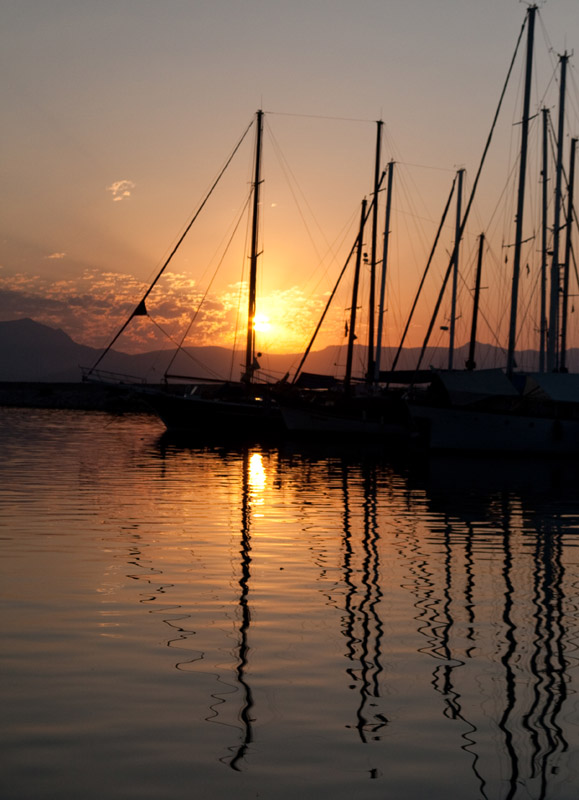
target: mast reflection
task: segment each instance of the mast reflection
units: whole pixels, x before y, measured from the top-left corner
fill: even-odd
[[[235,660],[233,688],[234,693],[240,692],[241,697],[237,715],[240,732],[240,742],[227,748],[229,754],[218,759],[235,771],[241,772],[250,745],[254,741],[253,722],[254,697],[247,675],[250,651],[249,636],[251,621],[250,589],[252,556],[251,532],[252,518],[263,503],[262,494],[266,484],[266,474],[261,453],[252,451],[249,447],[241,446],[235,449],[221,448],[213,452],[218,462],[230,465],[241,464],[240,477],[233,495],[239,498],[241,523],[240,529],[238,594],[237,603],[238,608],[237,641],[233,654]],[[185,442],[171,438],[165,434],[157,443],[163,479],[168,475],[167,468],[172,459],[178,461],[184,457],[195,459],[198,450]],[[233,695],[229,692],[216,692],[211,695],[214,702],[210,705],[211,714],[204,718],[209,721],[230,727],[225,709],[231,704]],[[179,670],[205,657],[201,654],[176,665]],[[229,682],[217,674],[219,682],[231,686]]]
[[[562,552],[561,532],[556,521],[555,530],[538,530],[533,554],[534,566],[533,603],[535,607],[533,649],[530,660],[533,677],[533,701],[523,717],[523,725],[530,738],[529,764],[527,768],[531,777],[540,783],[540,798],[547,797],[547,782],[559,755],[569,748],[558,719],[567,695],[565,650],[564,601],[563,583],[564,571]]]
[[[440,546],[441,565],[433,561],[433,553],[425,549],[419,524],[414,524],[406,535],[406,541],[398,550],[400,557],[407,561],[412,580],[407,586],[415,598],[417,632],[427,640],[425,645],[417,651],[435,660],[431,682],[433,689],[443,700],[442,715],[450,721],[463,723],[460,736],[463,741],[460,748],[471,758],[471,769],[476,780],[481,799],[487,800],[486,782],[481,772],[479,755],[477,751],[478,729],[466,709],[469,700],[457,688],[457,671],[466,666],[468,660],[476,657],[477,644],[474,591],[475,587],[475,569],[473,555],[473,525],[467,525],[464,543],[464,561],[457,570],[452,564],[457,560],[456,548],[459,540],[449,514],[435,516],[431,530]],[[464,629],[465,644],[459,658],[458,648],[453,645],[453,635],[459,638],[461,628]],[[465,577],[462,591],[459,579]],[[459,618],[464,609],[464,619]]]
[[[256,492],[263,490],[265,483],[265,474],[261,455],[256,453],[251,455],[245,450],[242,462],[242,482],[241,505],[242,518],[241,535],[240,560],[241,569],[239,581],[240,594],[239,598],[240,620],[236,674],[238,683],[242,692],[242,704],[238,715],[242,725],[242,740],[229,762],[229,766],[239,772],[249,746],[253,741],[253,733],[251,711],[254,705],[253,694],[246,677],[249,650],[248,637],[251,620],[251,612],[249,602],[249,596],[251,557],[251,523],[252,505],[256,500]]]
[[[458,494],[432,494],[429,504],[439,512],[440,501],[453,509],[452,513],[444,512],[444,526],[432,526],[443,553],[439,583],[434,577],[436,567],[428,571],[423,567],[420,582],[415,582],[416,606],[426,624],[419,628],[432,644],[423,651],[446,662],[434,667],[432,685],[445,700],[444,715],[467,722],[470,730],[463,733],[482,797],[493,796],[489,787],[494,786],[502,800],[526,797],[546,800],[562,754],[569,748],[560,719],[567,695],[567,665],[565,656],[570,636],[565,610],[563,530],[558,516],[539,513],[529,504],[530,494],[507,490],[488,494],[485,505],[473,511]],[[475,676],[480,696],[472,707],[472,720],[465,719],[463,698],[456,684],[463,683],[462,669]],[[493,719],[502,740],[502,748],[480,710],[492,704],[496,710]],[[499,555],[501,589],[486,565]],[[494,739],[497,752],[490,758],[489,745]],[[488,663],[488,676],[481,671],[480,661]]]
[[[344,510],[343,533],[343,571],[346,588],[345,613],[342,631],[347,640],[346,658],[358,666],[349,667],[346,672],[352,680],[351,689],[358,687],[360,699],[356,712],[356,728],[361,741],[366,743],[369,737],[375,741],[380,741],[380,730],[388,724],[387,716],[376,710],[380,696],[380,677],[383,670],[381,663],[381,650],[384,627],[379,613],[380,603],[383,595],[380,585],[380,560],[378,546],[379,538],[377,518],[376,477],[376,465],[363,470],[363,527],[361,541],[361,565],[355,569],[355,550],[352,532],[348,465],[344,462],[342,470],[343,504]],[[356,575],[360,576],[359,587],[355,580]]]
[[[577,609],[573,594],[576,575],[570,542],[564,540],[577,524],[559,513],[552,493],[540,495],[536,488],[548,485],[540,471],[508,468],[517,476],[515,486],[488,463],[488,485],[468,484],[468,468],[456,462],[458,476],[447,467],[437,473],[435,485],[420,482],[378,460],[279,453],[277,473],[267,482],[260,452],[240,451],[215,456],[236,464],[232,501],[242,521],[234,542],[235,643],[228,671],[236,692],[215,697],[222,703],[220,722],[236,711],[236,740],[232,746],[222,745],[223,762],[237,772],[248,768],[248,755],[255,736],[255,699],[252,691],[250,629],[257,596],[250,591],[257,575],[251,528],[261,511],[267,483],[279,493],[278,503],[288,527],[295,574],[313,559],[322,569],[300,587],[295,613],[304,597],[303,628],[320,625],[319,650],[315,655],[326,669],[320,684],[340,700],[328,710],[321,690],[319,719],[331,719],[333,734],[347,722],[350,749],[372,744],[372,777],[385,774],[382,760],[390,757],[393,736],[401,731],[408,741],[405,757],[410,761],[413,747],[421,744],[416,715],[449,735],[440,747],[444,758],[452,758],[478,798],[546,800],[561,783],[556,773],[569,761],[570,739],[570,651],[575,646]],[[312,652],[298,646],[292,654],[296,691],[310,689]],[[322,592],[333,616],[311,600]],[[286,567],[287,587],[293,588],[294,575]],[[266,535],[260,541],[259,556],[269,543]],[[262,532],[271,533],[267,513]],[[266,669],[277,669],[277,661],[268,661]],[[264,604],[263,615],[274,612]],[[252,689],[259,686],[256,672]]]

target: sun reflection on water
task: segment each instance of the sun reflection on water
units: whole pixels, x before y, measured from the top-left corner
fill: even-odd
[[[0,499],[11,533],[3,538],[3,586],[10,600],[5,647],[14,693],[6,682],[4,703],[16,721],[23,709],[49,732],[46,746],[28,725],[12,725],[12,774],[23,775],[17,749],[39,766],[45,763],[45,746],[100,764],[114,745],[121,762],[111,765],[111,780],[143,780],[126,769],[152,741],[162,740],[152,778],[165,788],[178,752],[184,766],[171,796],[203,774],[219,796],[239,796],[239,775],[273,797],[281,780],[294,797],[304,781],[331,783],[333,797],[371,796],[360,781],[389,781],[392,797],[452,796],[451,782],[472,797],[541,797],[572,798],[578,775],[569,755],[579,747],[577,716],[578,565],[579,468],[564,473],[569,485],[545,493],[549,465],[520,464],[513,489],[510,463],[504,486],[497,463],[482,484],[478,460],[470,477],[467,462],[432,461],[429,474],[404,472],[374,459],[329,456],[256,446],[216,450],[151,442],[146,421],[116,418],[104,429],[101,417],[47,415],[37,418],[5,412],[4,445]],[[62,717],[68,707],[87,710],[76,719]],[[122,447],[111,447],[111,429],[121,438]],[[59,455],[59,475],[47,469]],[[62,783],[64,768],[52,779]]]
[[[265,492],[267,481],[267,476],[262,454],[255,451],[249,458],[248,483],[250,498],[252,506],[265,506],[265,501],[263,494]],[[263,517],[263,513],[254,512],[254,517]]]

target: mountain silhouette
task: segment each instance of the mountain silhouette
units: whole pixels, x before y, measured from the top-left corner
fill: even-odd
[[[28,318],[0,322],[0,381],[74,383],[82,381],[82,368],[90,368],[97,360],[104,350],[76,343],[68,334]],[[242,355],[221,346],[185,347],[171,365],[171,373],[198,378],[238,379],[242,368]],[[147,381],[151,383],[159,383],[174,354],[174,350],[159,350],[137,354],[130,354],[111,350],[99,366],[101,370],[125,376],[125,382]],[[334,345],[311,353],[304,367],[306,371],[327,374],[342,374],[345,361],[345,346]],[[265,354],[259,358],[262,371],[269,381],[280,379],[289,371],[292,375],[299,362],[302,354]],[[477,363],[480,368],[504,365],[505,359],[502,351],[490,345],[479,344],[477,348]],[[431,366],[442,367],[446,365],[446,348],[432,348],[422,366],[427,369]],[[411,348],[404,351],[399,362],[399,369],[413,369],[417,362],[420,348]],[[517,362],[520,369],[536,370],[536,355],[532,350],[517,354]],[[362,375],[365,370],[365,347],[357,345],[354,361],[357,374]],[[463,368],[467,352],[467,345],[455,349],[455,364],[458,369]],[[387,370],[392,361],[395,348],[383,348],[382,367]],[[576,370],[579,362],[577,350],[571,350],[568,355],[569,369]]]

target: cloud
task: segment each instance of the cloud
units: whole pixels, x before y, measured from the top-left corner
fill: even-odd
[[[0,321],[27,317],[65,331],[77,342],[95,347],[106,346],[135,308],[148,286],[130,275],[92,268],[72,278],[58,279],[21,273],[0,278]],[[166,274],[148,297],[146,305],[150,316],[134,318],[115,347],[128,353],[172,346],[190,329],[185,344],[231,346],[235,339],[238,345],[244,342],[247,285],[232,284],[219,293],[209,293],[201,306],[204,292],[194,281],[181,274]],[[259,347],[265,352],[300,352],[308,340],[321,307],[321,298],[307,298],[300,289],[295,288],[274,292],[259,300],[259,313],[268,317],[271,323],[268,335],[259,335]],[[194,314],[194,325],[189,325]],[[237,311],[241,296],[241,309]]]
[[[67,256],[65,252],[55,252],[45,257],[46,259],[51,260],[58,260],[63,259]]]
[[[116,181],[107,187],[107,191],[112,193],[113,202],[119,202],[131,196],[132,191],[136,185],[133,181],[124,179],[122,180]]]
[[[106,346],[120,327],[129,317],[147,288],[146,284],[127,274],[103,271],[94,268],[74,277],[57,280],[53,278],[21,273],[0,278],[0,321],[28,317],[45,324],[65,330],[77,342],[94,346]],[[148,318],[134,318],[118,347],[131,353],[142,350],[143,346],[168,347],[170,340],[161,333],[161,329],[174,340],[179,341],[189,325],[192,310],[199,306],[203,293],[196,287],[194,281],[185,279],[183,275],[170,275],[157,286],[147,299]],[[214,343],[224,344],[231,336],[231,324],[230,316],[219,299],[214,297],[211,310],[202,309],[198,314],[191,344]],[[221,341],[214,341],[217,335]]]

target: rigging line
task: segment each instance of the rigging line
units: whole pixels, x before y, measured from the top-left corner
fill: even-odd
[[[550,79],[547,83],[540,100],[537,105],[540,106],[553,107],[546,103],[546,99],[550,91],[553,84],[556,83],[558,71],[558,63],[552,66],[553,67]]]
[[[237,222],[236,222],[230,237],[208,285],[180,341],[177,345],[177,348],[170,361],[165,371],[165,378],[179,352],[183,348],[183,344],[199,314],[205,300],[220,269],[227,254],[251,199],[252,192],[249,192],[248,196],[239,215]]]
[[[496,328],[491,327],[490,323],[485,314],[481,309],[479,304],[479,307],[477,313],[485,322],[492,337],[495,341],[497,348],[502,351],[503,355],[506,355],[506,350],[499,340],[498,333],[496,332]],[[464,277],[461,273],[459,277],[464,287],[470,295],[474,291],[468,286]],[[485,245],[486,243],[486,237],[485,239]],[[485,286],[480,288],[486,288]]]
[[[429,326],[416,367],[417,372],[420,368],[421,362],[436,320],[446,285],[454,265],[472,205],[484,163],[488,152],[511,75],[527,21],[526,16],[521,28],[514,52],[491,127],[474,182],[470,197],[463,218],[443,283]]]
[[[145,307],[145,302],[151,291],[158,281],[206,204],[240,147],[246,136],[253,124],[252,120],[242,135],[201,204],[186,227],[183,233],[162,266],[157,275],[149,287],[132,313],[86,375],[90,376],[94,370],[106,355],[127,327],[135,315],[140,315],[141,311]]]
[[[331,246],[327,240],[324,233],[311,208],[290,166],[287,161],[273,132],[271,126],[267,125],[267,130],[279,163],[283,172],[303,224],[320,264],[322,260],[314,239],[297,198],[296,190],[294,190],[294,184],[317,227],[325,241],[326,249],[331,252]],[[335,253],[331,254],[335,259]]]
[[[521,240],[521,244],[526,244],[529,242],[534,241],[537,237],[537,236],[536,232],[532,232],[534,233],[529,237],[523,240]],[[502,249],[508,249],[512,248],[516,245],[514,244],[504,244],[504,243],[501,245]]]
[[[556,153],[556,133],[549,114],[549,140],[551,147],[551,155],[553,159],[555,159]],[[579,230],[579,219],[576,204],[574,203],[572,209],[573,219]],[[569,186],[569,181],[566,170],[565,165],[562,165],[562,176],[565,182],[565,186],[568,192]],[[560,231],[566,227],[566,222],[560,226]],[[551,234],[553,234],[553,230],[551,228]]]
[[[351,229],[356,212],[352,216],[344,226],[339,235],[340,236],[340,240],[336,247],[336,252],[341,249]],[[316,294],[319,287],[329,271],[330,265],[328,265],[318,280],[316,285],[311,293],[312,296]],[[334,253],[332,245],[328,245],[328,251],[331,256],[333,262],[337,262],[337,257]],[[290,364],[290,370],[294,368],[295,360]],[[339,287],[335,284],[334,293],[337,289]],[[341,349],[344,345],[341,344],[337,346]],[[301,357],[298,352],[296,359]],[[311,348],[313,342],[310,342],[309,347]],[[294,379],[297,378],[297,373]],[[358,220],[358,227],[359,225],[359,218]],[[338,237],[336,237],[336,242]],[[326,309],[325,314],[328,309]]]
[[[525,308],[522,311],[521,317],[524,319],[530,318],[533,324],[533,328],[536,332],[539,329],[537,323],[536,314],[531,314],[531,306],[536,296],[539,284],[540,275],[536,273],[535,279],[532,284]],[[523,333],[521,326],[516,337],[515,344],[518,344]]]
[[[574,271],[575,277],[578,285],[579,287],[579,278],[578,267],[574,249],[572,243],[571,246],[571,256],[573,261]]]
[[[518,118],[518,110],[524,92],[525,78],[525,64],[522,62],[515,93],[515,100],[513,105],[509,131],[507,174],[504,187],[499,199],[505,202],[504,209],[509,209],[509,213],[504,213],[502,219],[502,239],[511,238],[512,220],[510,210],[516,208],[517,186],[516,176],[518,166],[520,171],[521,155],[518,140],[518,132],[522,127],[523,121]],[[528,124],[529,131],[536,116],[529,116]],[[490,226],[487,222],[484,226],[489,231]],[[495,213],[499,210],[495,207]]]
[[[326,265],[311,293],[315,294],[326,277],[331,266],[337,264],[337,254],[342,245],[343,239],[338,243],[336,236],[333,244],[329,242],[308,201],[283,153],[270,125],[266,124],[266,128],[279,163],[293,198],[297,210],[317,258],[319,267],[323,266],[326,261]],[[294,184],[302,199],[324,242],[326,248],[324,257],[320,254],[312,233],[301,207],[294,189]]]
[[[305,200],[303,193],[297,182],[297,181],[282,152],[278,142],[269,126],[266,127],[273,146],[273,150],[276,155],[281,168],[290,190],[300,217],[312,245],[315,251],[318,261],[322,261],[312,234],[297,199],[296,191],[294,189],[293,180],[301,196]],[[305,201],[308,209],[314,219],[318,228],[323,235],[321,228],[314,216],[309,204]],[[326,246],[329,250],[329,245],[326,240]],[[288,177],[291,176],[292,182]]]
[[[343,276],[350,261],[359,244],[362,235],[361,231],[357,236],[352,246],[345,263],[340,273],[333,289],[329,297],[323,312],[310,341],[304,353],[292,380],[291,383],[294,384],[298,377],[308,356],[327,313]],[[362,229],[367,221],[370,213],[376,200],[376,195],[367,206],[363,222]],[[383,170],[377,189],[380,189],[387,171]]]
[[[237,311],[235,317],[235,324],[233,342],[233,346],[231,350],[231,356],[229,372],[229,380],[233,380],[234,368],[234,364],[236,356],[239,330],[239,318],[244,286],[244,280],[246,261],[245,255],[248,251],[248,243],[250,232],[251,223],[248,215],[245,234],[245,240],[243,250],[241,275],[237,305]],[[254,187],[253,185],[250,194],[250,199],[253,195]]]
[[[417,305],[428,272],[431,265],[438,242],[441,234],[454,192],[456,181],[456,175],[455,175],[443,214],[435,238],[418,290],[407,321],[404,331],[391,368],[391,372],[395,370]]]
[[[233,346],[231,352],[231,356],[229,378],[232,379],[234,368],[234,363],[236,355],[239,329],[239,307],[240,309],[243,293],[243,271],[242,273],[242,278],[240,282],[238,300],[237,306],[238,312],[235,318],[235,325],[233,341]]]
[[[151,317],[149,317],[154,326],[156,326],[167,339],[179,347],[178,343],[173,338],[162,326]],[[203,364],[200,360],[196,358],[185,350],[183,350],[186,356],[190,358],[193,362],[207,370],[208,372],[212,373],[215,377],[219,377],[215,371]],[[166,369],[164,377],[168,374]],[[172,358],[171,364],[173,360]]]
[[[541,8],[537,7],[537,15],[543,36],[545,46],[550,57],[553,63],[552,55],[554,51],[554,47],[550,40],[548,32],[539,9]]]
[[[290,116],[296,118],[301,118],[320,119],[334,121],[340,121],[362,123],[370,123],[375,124],[375,119],[345,117],[298,113],[275,111],[264,111],[265,114],[279,116]]]
[[[399,226],[399,230],[405,225],[406,235],[411,250],[413,263],[417,263],[419,258],[416,252],[417,244],[421,251],[427,252],[427,248],[430,241],[430,234],[426,234],[423,224],[426,223],[429,227],[435,224],[429,209],[425,207],[419,188],[413,179],[411,173],[406,169],[401,169],[397,168],[397,195],[399,199],[394,210]],[[413,221],[413,227],[411,231],[409,220]],[[419,209],[416,197],[419,199],[421,208]],[[405,208],[401,207],[402,202],[405,202]],[[403,238],[399,231],[398,239]]]
[[[397,164],[401,165],[401,166],[425,169],[438,171],[450,173],[453,173],[457,170],[447,167],[441,167],[421,164],[409,162],[401,161],[397,161]]]
[[[547,54],[554,72],[558,72],[559,59],[556,55],[555,47],[550,40],[549,35],[543,20],[540,8],[537,5],[537,16],[542,33]]]
[[[417,183],[415,170],[410,168],[406,162],[396,160],[397,168],[397,178],[400,192],[402,192],[401,200],[405,199],[405,205],[403,209],[401,202],[397,202],[397,214],[409,215],[421,221],[425,221],[432,225],[433,222],[430,203],[425,202],[424,192],[421,187],[421,183]],[[446,169],[439,170],[446,173]]]
[[[487,231],[491,228],[498,213],[504,206],[506,209],[506,196],[508,192],[511,192],[511,199],[514,193],[512,190],[512,180],[518,165],[518,160],[513,163],[504,184],[491,215],[486,225]],[[504,242],[505,234],[505,228],[511,225],[511,221],[503,225],[503,231],[502,236]]]
[[[570,104],[574,106],[575,116],[578,112],[579,100],[579,91],[574,73],[571,70],[568,74],[570,81],[569,81],[573,86],[573,92],[568,93]]]
[[[311,292],[312,296],[316,294],[326,278],[331,267],[337,264],[337,254],[342,248],[347,237],[350,233],[355,220],[355,210],[344,225],[339,233],[334,240],[335,245],[328,244],[326,255],[320,261],[320,267],[322,267],[327,258],[330,262],[324,268]]]
[[[550,123],[549,133],[550,132],[551,154],[554,158],[556,151],[556,136],[554,128]],[[573,204],[572,213],[576,227],[579,229],[579,219],[576,204]],[[569,181],[565,166],[562,164],[562,175],[565,182],[565,186],[568,192],[569,186]],[[566,226],[566,222],[561,225],[559,230],[563,230]],[[551,123],[550,116],[548,121]],[[551,234],[553,234],[553,230],[551,230]]]
[[[401,208],[396,208],[396,215],[405,222],[408,217],[418,223],[426,223],[429,225],[434,225],[435,221],[431,216],[422,215],[413,210],[408,210]],[[401,187],[400,195],[402,195],[402,199],[410,203],[410,195]],[[424,246],[424,233],[422,229],[415,235],[421,237],[420,245]]]

